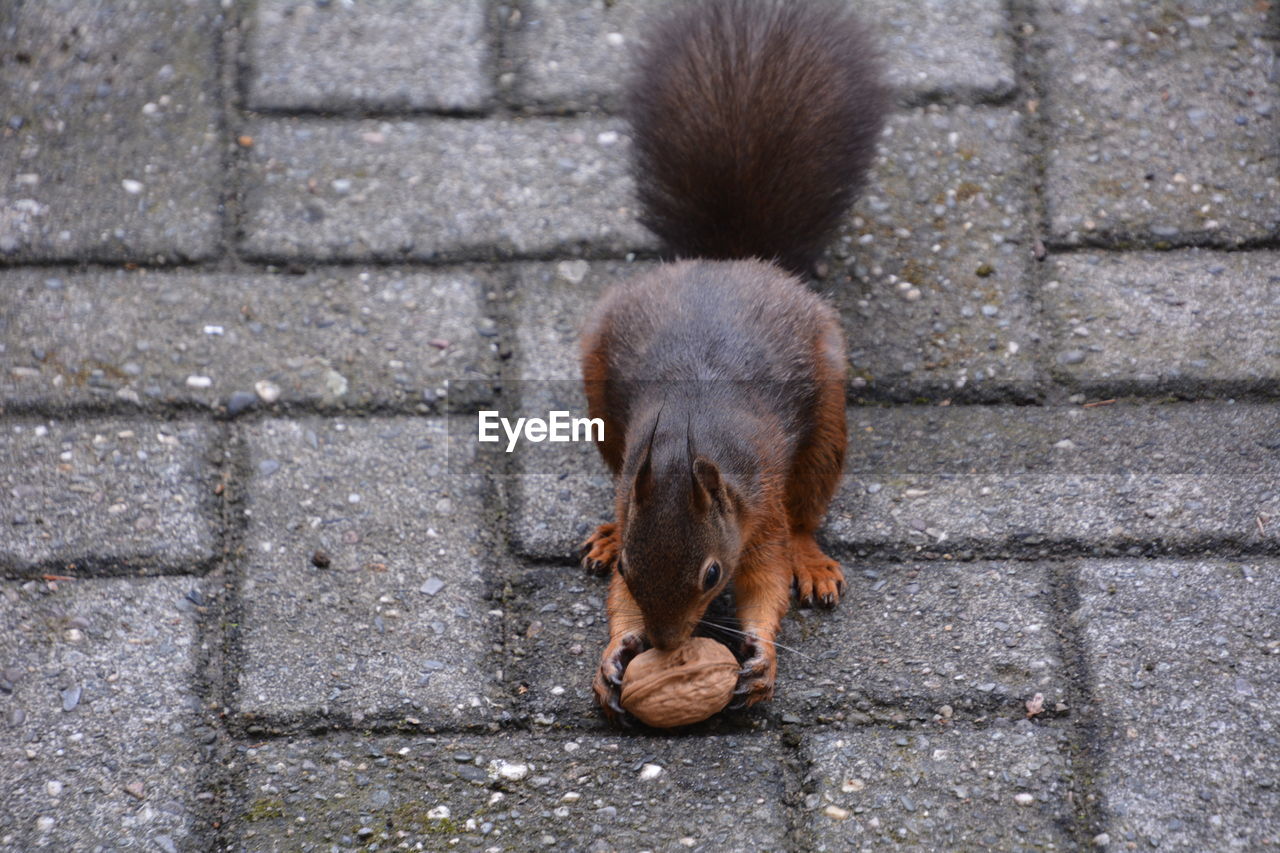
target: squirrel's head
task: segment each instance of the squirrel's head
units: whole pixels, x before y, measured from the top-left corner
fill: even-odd
[[[646,445],[620,481],[619,519],[621,524],[621,546],[617,569],[640,609],[648,642],[660,649],[673,649],[688,640],[709,605],[733,580],[741,557],[744,504],[740,492],[713,461],[694,452],[687,436],[657,433],[656,426]]]

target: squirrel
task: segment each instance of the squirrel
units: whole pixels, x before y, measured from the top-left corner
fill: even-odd
[[[631,658],[647,648],[674,649],[694,635],[712,601],[731,591],[739,627],[741,668],[730,709],[749,706],[773,696],[777,667],[775,639],[794,590],[801,604],[834,606],[845,588],[842,570],[813,539],[839,481],[846,449],[844,336],[836,310],[802,282],[865,182],[890,101],[868,33],[843,3],[826,0],[703,0],[666,10],[643,42],[625,100],[632,135],[634,177],[644,224],[660,238],[666,259],[651,272],[607,289],[583,327],[581,363],[589,414],[605,423],[599,448],[615,482],[615,521],[600,525],[581,547],[583,568],[610,577],[607,599],[609,638],[592,686],[601,711],[614,723],[632,723],[619,701],[622,675]]]

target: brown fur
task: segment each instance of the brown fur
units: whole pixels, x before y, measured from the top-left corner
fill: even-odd
[[[607,604],[611,637],[595,687],[606,713],[621,716],[615,692],[627,660],[647,646],[674,648],[690,638],[711,601],[732,583],[740,628],[750,636],[738,699],[746,705],[772,696],[776,667],[774,644],[794,581],[804,600],[835,604],[843,581],[838,565],[820,552],[813,537],[840,476],[845,447],[844,340],[836,313],[826,302],[778,267],[757,261],[721,262],[670,263],[607,292],[590,318],[582,341],[589,415],[606,419],[605,460],[615,476],[615,522],[602,525],[584,546],[584,565],[598,572],[614,571]],[[710,589],[701,587],[702,572],[709,559],[720,563],[722,580]],[[609,428],[622,437],[610,444]]]
[[[887,110],[888,90],[881,82],[871,42],[844,2],[829,0],[701,0],[670,9],[649,34],[638,57],[627,100],[635,151],[637,192],[645,212],[641,219],[676,256],[721,259],[756,257],[775,260],[791,272],[806,273],[862,187]]]
[[[615,480],[615,522],[601,525],[583,546],[583,563],[591,571],[612,574],[607,602],[611,636],[593,687],[606,716],[626,721],[618,700],[622,674],[630,659],[649,645],[673,649],[699,630],[709,604],[731,588],[744,641],[737,704],[748,705],[772,696],[777,664],[774,643],[794,585],[804,602],[836,603],[844,585],[839,565],[821,552],[813,538],[839,480],[845,449],[845,349],[839,318],[831,307],[786,270],[806,270],[864,181],[888,101],[860,26],[832,0],[700,0],[673,11],[651,31],[630,94],[638,190],[647,223],[675,254],[714,259],[667,264],[607,291],[584,327],[581,362],[590,416],[606,421],[601,453]],[[712,562],[721,576],[707,583]]]

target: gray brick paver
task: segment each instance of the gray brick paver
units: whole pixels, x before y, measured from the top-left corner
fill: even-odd
[[[616,109],[621,108],[621,92],[630,64],[630,51],[636,44],[645,19],[669,0],[624,0],[604,4],[596,0],[531,0],[521,5],[518,18],[508,21],[508,40],[512,47],[512,96],[519,105],[542,105],[564,109],[581,109],[595,106]]]
[[[610,284],[643,274],[650,264],[570,261],[557,264],[523,264],[515,280],[514,302],[517,319],[513,347],[515,355],[506,373],[520,392],[520,411],[509,414],[545,417],[545,412],[557,409],[585,413],[586,404],[581,385],[579,340],[582,326],[597,296]],[[509,535],[518,552],[541,557],[564,558],[589,531],[595,514],[611,511],[613,494],[607,472],[594,447],[581,444],[547,445],[518,448],[510,462],[516,478],[512,491],[513,511]],[[585,506],[594,508],[591,517],[576,517]],[[553,539],[560,544],[548,547]]]
[[[8,319],[4,348],[0,350],[0,400],[13,405],[49,407],[102,403],[126,407],[192,403],[209,407],[226,407],[237,392],[257,407],[273,402],[334,408],[374,405],[414,406],[438,399],[447,380],[491,385],[496,371],[492,323],[483,314],[486,296],[502,282],[501,273],[463,268],[424,272],[330,268],[299,275],[108,271],[76,274],[44,269],[0,272],[0,309]],[[49,328],[59,328],[59,335],[50,339]]]
[[[516,564],[509,568],[514,594],[508,605],[509,628],[506,647],[510,662],[512,683],[516,685],[520,711],[557,726],[576,725],[605,729],[605,723],[597,711],[591,686],[608,634],[604,605],[607,583],[588,576],[577,566],[561,564],[523,569]]]
[[[1154,4],[1140,0],[1073,0],[1040,5],[1039,14],[1044,62],[1045,110],[1049,131],[1046,172],[1046,197],[1052,241],[1111,245],[1204,244],[1227,247],[1280,234],[1280,145],[1275,109],[1280,93],[1275,84],[1273,43],[1268,38],[1266,4],[1181,0]]]
[[[1011,94],[1015,89],[1014,48],[1006,4],[992,0],[861,0],[856,5],[863,19],[878,37],[890,83],[908,97],[940,98],[965,101],[1000,98]]]
[[[201,584],[189,578],[147,578],[45,583],[37,581],[0,583],[0,669],[8,686],[0,695],[0,777],[3,781],[0,814],[0,849],[88,851],[106,846],[125,849],[139,844],[162,850],[165,840],[181,849],[198,848],[205,829],[199,820],[197,795],[203,791],[210,729],[198,714],[196,606],[187,594]]]
[[[594,118],[564,119],[518,119],[381,121],[261,120],[249,126],[254,140],[247,169],[243,248],[252,257],[342,260],[420,260],[590,252],[619,254],[653,246],[653,238],[638,225],[626,164],[627,137],[619,120]]]
[[[1038,555],[1045,549],[1108,554],[1130,549],[1179,550],[1207,542],[1251,549],[1272,547],[1277,529],[1265,520],[1280,516],[1280,471],[1272,448],[1280,434],[1280,411],[1268,404],[1211,404],[1149,405],[1122,403],[1092,408],[1056,407],[913,406],[852,408],[847,415],[850,438],[844,476],[820,536],[846,553],[996,555],[1011,552]],[[522,554],[541,559],[568,559],[593,526],[613,517],[612,491],[604,464],[590,446],[570,445],[571,449],[542,456],[517,478],[511,540]]]
[[[218,431],[209,425],[190,421],[159,422],[140,419],[26,420],[6,422],[0,432],[0,452],[5,462],[0,468],[0,572],[26,575],[37,571],[107,573],[186,573],[205,570],[218,551],[219,509],[214,490],[218,475]]]
[[[1053,369],[1080,387],[1097,394],[1213,392],[1217,389],[1273,390],[1280,381],[1280,254],[1273,252],[1228,253],[1190,250],[1170,253],[1076,254],[1054,260],[1041,294],[1045,307]]]
[[[138,0],[42,0],[38,3],[7,4],[0,21],[6,91],[0,145],[0,260],[175,260],[211,257],[219,240],[220,154],[214,86],[216,75],[214,43],[207,35],[219,27],[217,0],[169,4]]]
[[[1101,827],[1117,845],[1130,843],[1175,850],[1263,849],[1280,842],[1280,718],[1271,699],[1280,685],[1280,564],[1273,560],[1222,560],[1199,558],[1193,561],[1090,561],[1079,566],[1081,609],[1071,618],[1079,624],[1099,723],[1096,753]]]
[[[816,734],[805,739],[805,749],[817,778],[817,789],[805,822],[815,837],[815,851],[976,849],[1005,851],[1075,849],[1070,829],[1072,808],[1067,796],[1073,782],[1067,739],[1063,731],[1001,720],[1000,724],[979,729],[958,723],[950,727],[899,731],[878,728]]]
[[[1040,380],[1035,363],[1038,333],[1031,280],[1031,194],[1022,115],[1010,109],[958,107],[946,110],[932,107],[902,112],[890,119],[869,184],[833,246],[833,275],[817,287],[832,299],[845,321],[851,377],[859,394],[873,394],[897,400],[963,397],[986,399],[1030,394]]]
[[[783,621],[775,699],[763,708],[772,714],[807,722],[853,713],[868,702],[930,716],[945,704],[960,716],[1018,713],[1030,697],[1041,692],[1049,709],[1067,697],[1062,654],[1053,627],[1053,597],[1046,565],[1034,563],[911,563],[889,565],[860,562],[846,564],[846,592],[835,611],[794,609]],[[548,718],[559,725],[601,725],[590,688],[607,636],[603,607],[607,584],[570,564],[531,568],[515,576],[515,598],[508,647],[514,657],[512,679],[521,686],[520,706],[529,714]]]
[[[265,0],[254,5],[252,23],[247,39],[249,71],[249,107],[257,109],[338,111],[347,109],[478,110],[488,107],[493,95],[486,3],[481,0],[384,0],[359,4]]]
[[[487,657],[499,636],[486,594],[494,542],[481,513],[481,480],[464,459],[447,456],[467,451],[449,446],[443,419],[381,418],[347,420],[266,420],[243,427],[252,475],[246,486],[246,523],[241,637],[243,660],[237,687],[238,712],[247,720],[264,720],[269,724],[336,715],[352,721],[413,718],[432,725],[476,725],[488,718],[494,674]]]
[[[781,746],[772,734],[651,740],[614,735],[543,733],[538,730],[486,738],[465,736],[367,738],[351,734],[273,742],[244,749],[243,813],[235,815],[236,851],[293,848],[306,843],[353,847],[385,841],[433,850],[457,838],[464,845],[510,852],[542,847],[574,849],[700,849],[733,850],[785,849],[787,825],[783,800],[786,789]],[[661,768],[656,777],[641,777],[645,764]]]
[[[956,714],[1019,713],[1027,700],[1040,692],[1049,708],[1066,698],[1067,685],[1062,652],[1053,628],[1054,598],[1048,565],[1028,562],[914,563],[891,565],[852,560],[846,564],[846,591],[836,610],[795,611],[793,624],[785,624],[782,641],[797,651],[780,653],[779,707],[806,721],[837,708],[847,711],[867,698],[880,705],[931,713],[948,704]]]
[[[1011,550],[1070,549],[1096,553],[1189,548],[1206,540],[1237,548],[1272,547],[1277,530],[1257,522],[1280,511],[1280,495],[1271,485],[1280,480],[1273,446],[1280,428],[1280,411],[1269,405],[1115,405],[1091,408],[909,407],[852,410],[846,476],[826,522],[828,538],[852,548],[924,549],[939,553],[987,553]]]
[[[622,90],[630,66],[629,51],[641,36],[646,20],[670,0],[529,0],[508,23],[512,70],[511,91],[517,105],[566,110],[591,108],[624,109]],[[887,80],[907,99],[981,100],[1005,97],[1014,90],[1013,44],[1004,5],[994,0],[865,0],[854,4],[861,18],[879,39]]]

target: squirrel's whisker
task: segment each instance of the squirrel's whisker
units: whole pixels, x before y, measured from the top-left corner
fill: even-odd
[[[778,641],[768,639],[746,632],[723,625],[707,623],[704,621],[702,624],[708,627],[742,637],[751,639],[755,641],[772,645],[777,649],[786,651],[806,659],[813,660],[812,656],[806,654],[793,647],[787,646],[777,642]]]

